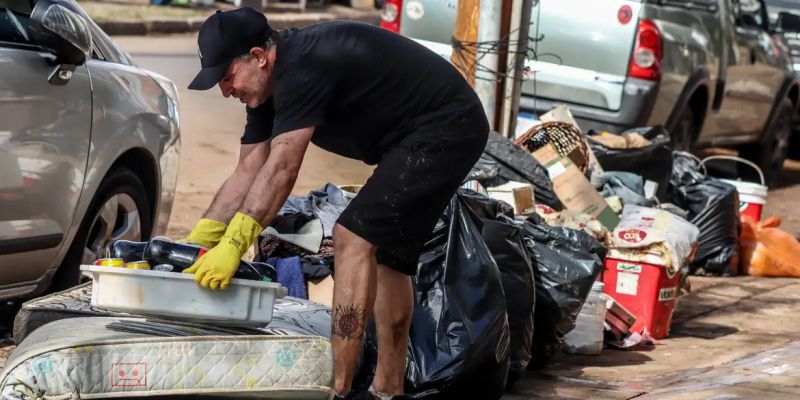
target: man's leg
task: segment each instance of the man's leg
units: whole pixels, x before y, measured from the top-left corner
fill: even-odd
[[[337,223],[333,230],[335,275],[332,317],[332,343],[335,365],[335,377],[334,390],[341,396],[349,393],[362,346],[362,341],[365,327],[374,305],[376,290],[376,247]]]
[[[379,264],[377,268],[377,294],[374,310],[377,328],[378,344],[378,361],[372,388],[377,392],[392,395],[403,395],[403,387],[409,332],[413,309],[413,294],[410,276]]]

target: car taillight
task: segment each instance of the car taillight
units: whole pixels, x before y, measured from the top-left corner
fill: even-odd
[[[661,32],[652,20],[642,19],[639,23],[635,47],[630,62],[628,76],[641,79],[656,81],[660,79],[660,65],[662,58],[662,41]]]
[[[380,25],[381,27],[390,31],[399,33],[402,7],[402,0],[386,0],[381,13],[381,21]]]

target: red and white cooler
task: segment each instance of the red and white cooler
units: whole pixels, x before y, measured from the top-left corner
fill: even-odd
[[[603,291],[637,317],[636,323],[631,327],[631,332],[641,332],[643,328],[655,339],[660,339],[668,336],[673,313],[677,304],[677,298],[680,288],[680,275],[676,268],[666,267],[669,263],[668,256],[659,250],[659,246],[653,246],[649,249],[631,250],[611,250],[606,258],[603,279],[605,286]]]
[[[632,333],[646,330],[651,337],[658,339],[667,337],[680,288],[680,267],[690,259],[696,245],[699,232],[697,227],[680,217],[662,210],[625,204],[620,222],[611,235],[609,252],[606,258],[603,278],[605,292],[635,316],[637,321],[631,328]]]

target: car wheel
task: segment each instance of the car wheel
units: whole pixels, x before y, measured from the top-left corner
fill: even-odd
[[[695,119],[692,111],[690,108],[686,107],[681,113],[670,132],[671,145],[674,151],[691,151],[695,137]]]
[[[740,156],[754,162],[762,169],[767,185],[772,185],[776,180],[783,168],[784,162],[788,154],[792,125],[792,105],[788,100],[784,100],[778,106],[776,110],[775,117],[769,124],[762,137],[761,141],[754,145],[744,146],[740,149]]]
[[[105,250],[112,241],[119,240],[143,241],[149,237],[153,226],[152,215],[144,186],[141,180],[129,169],[120,167],[113,170],[103,179],[62,264],[54,275],[50,289],[52,291],[60,291],[78,284],[82,281],[79,269],[80,264],[91,264],[97,259],[103,257]]]

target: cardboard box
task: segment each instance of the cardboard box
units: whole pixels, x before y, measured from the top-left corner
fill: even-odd
[[[546,168],[553,185],[554,192],[567,209],[578,212],[582,212],[591,215],[608,229],[613,230],[619,222],[619,218],[576,166],[567,158],[561,156],[550,143],[532,153],[540,164]]]
[[[331,307],[333,302],[333,297],[334,281],[332,276],[328,276],[317,284],[308,283],[308,288],[309,300]]]
[[[607,312],[605,317],[605,321],[614,337],[618,340],[624,340],[631,331],[631,328],[635,325],[637,320],[635,316],[612,298],[606,294],[607,300]]]
[[[494,199],[503,201],[511,205],[514,209],[515,215],[520,215],[533,208],[535,204],[534,195],[534,189],[532,185],[518,182],[508,182],[506,184],[487,189],[488,196]]]

